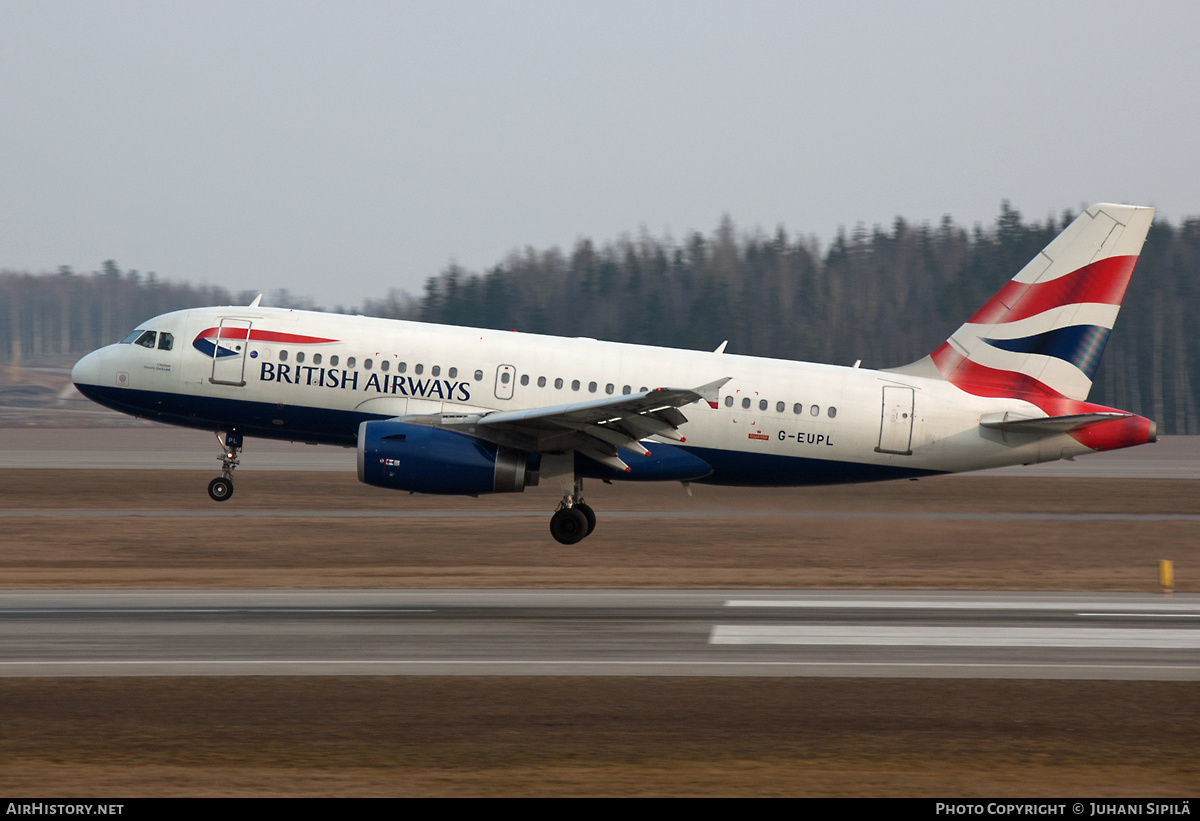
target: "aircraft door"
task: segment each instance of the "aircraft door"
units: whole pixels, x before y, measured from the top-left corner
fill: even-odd
[[[893,386],[885,386],[883,390],[880,437],[875,452],[911,455],[911,444],[913,424],[914,389],[909,387]]]
[[[497,369],[496,375],[495,392],[496,399],[511,399],[513,396],[516,378],[515,368],[510,365],[500,365]]]
[[[222,318],[217,329],[217,336],[214,341],[211,383],[216,384],[242,386],[246,384],[244,377],[245,362],[249,346],[251,322],[247,320]]]

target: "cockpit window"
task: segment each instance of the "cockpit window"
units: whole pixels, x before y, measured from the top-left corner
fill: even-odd
[[[128,344],[132,343],[140,337],[145,331],[138,329],[133,331],[123,339],[119,344]]]
[[[154,331],[147,330],[142,333],[133,343],[143,347],[154,349],[157,335]]]
[[[173,344],[173,334],[166,332],[162,332],[159,336],[158,349],[162,350],[171,351]]]

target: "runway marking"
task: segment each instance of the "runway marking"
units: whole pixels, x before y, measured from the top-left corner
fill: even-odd
[[[1161,613],[1157,612],[1135,613],[1103,612],[1079,612],[1074,615],[1082,617],[1106,617],[1129,618],[1200,618],[1200,613]]]
[[[1123,648],[1132,649],[1200,649],[1200,630],[1022,627],[1018,628],[970,627],[930,627],[871,625],[864,626],[790,625],[717,625],[710,632],[710,644],[758,645],[763,644],[829,646],[1007,647]]]
[[[907,600],[803,599],[737,599],[725,601],[724,606],[746,608],[852,609],[879,609],[984,610],[1075,610],[1078,616],[1161,616],[1200,617],[1200,613],[1178,611],[1196,611],[1198,606],[1195,600],[1185,600],[1119,603],[1119,607],[1126,611],[1140,611],[1135,613],[1109,612],[1101,610],[1095,601],[1051,601],[1016,599],[951,599]],[[1077,612],[1081,606],[1097,607],[1096,612]]]

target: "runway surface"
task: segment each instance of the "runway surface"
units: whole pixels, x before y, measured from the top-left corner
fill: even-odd
[[[1200,680],[1200,595],[1168,597],[1131,594],[1002,594],[933,592],[596,590],[94,591],[0,591],[0,676],[357,675],[753,676]]]

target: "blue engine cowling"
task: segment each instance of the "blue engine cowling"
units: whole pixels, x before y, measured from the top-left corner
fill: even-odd
[[[459,494],[472,495],[496,492],[522,492],[526,486],[537,484],[537,471],[530,463],[530,454],[524,451],[503,447],[439,428],[382,420],[361,423],[358,433],[358,477],[363,483],[381,487],[433,494]]]

